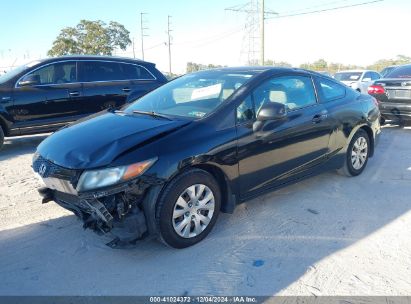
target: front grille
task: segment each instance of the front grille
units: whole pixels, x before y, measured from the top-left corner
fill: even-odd
[[[57,165],[41,156],[34,159],[32,166],[34,171],[44,178],[52,177],[69,181],[74,185],[77,183],[80,173],[78,170],[68,169]]]

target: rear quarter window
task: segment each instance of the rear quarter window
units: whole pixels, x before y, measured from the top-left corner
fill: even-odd
[[[120,64],[120,67],[123,74],[124,79],[137,80],[152,80],[156,79],[154,77],[145,67],[132,64]]]
[[[333,81],[323,78],[317,78],[317,85],[321,98],[320,98],[323,103],[343,98],[346,94],[346,89],[344,86],[337,83]]]

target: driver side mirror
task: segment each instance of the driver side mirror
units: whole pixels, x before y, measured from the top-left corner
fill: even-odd
[[[27,86],[36,85],[40,84],[40,75],[28,74],[30,75],[27,75],[20,80],[18,84],[20,86]]]
[[[271,129],[273,125],[277,125],[283,123],[284,118],[286,118],[287,113],[287,109],[286,105],[282,103],[272,102],[268,102],[262,106],[257,116],[257,120],[253,124],[253,132],[259,132],[263,131],[265,127],[271,125]]]
[[[278,120],[285,118],[287,113],[286,109],[286,105],[282,103],[272,102],[268,102],[262,106],[257,116],[257,121],[261,121]]]

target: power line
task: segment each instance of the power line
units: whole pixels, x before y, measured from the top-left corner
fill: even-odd
[[[193,48],[198,48],[220,40],[233,35],[242,31],[243,31],[243,28],[239,28],[241,29],[236,29],[234,30],[221,35],[217,35],[213,37],[207,38],[209,39],[204,39],[202,43],[201,43],[197,45],[193,46]],[[204,42],[204,40],[206,40],[206,42]],[[196,41],[199,42],[201,41]],[[213,40],[210,40],[211,39]]]
[[[172,44],[177,45],[192,44],[196,44],[198,43],[200,44],[193,47],[199,47],[210,43],[221,39],[232,35],[239,32],[243,30],[243,27],[239,27],[241,28],[236,28],[230,31],[229,31],[215,35],[200,39],[191,41],[176,42]],[[205,42],[203,41],[209,41],[207,42],[203,43]]]
[[[145,50],[148,50],[156,48],[160,46],[168,45],[167,44],[166,42],[162,42],[160,43],[159,43],[149,47],[146,47]]]
[[[319,4],[307,7],[295,10],[287,11],[281,13],[283,14],[292,14],[305,11],[308,10],[316,9],[320,7],[328,6],[339,3],[344,2],[351,1],[349,0],[340,0],[336,1],[322,3],[319,3]]]
[[[348,5],[336,7],[325,9],[317,10],[306,12],[299,13],[293,14],[283,15],[279,15],[275,17],[269,17],[265,19],[281,18],[298,16],[324,12],[337,10],[354,7],[362,6],[370,4],[372,4],[384,1],[385,0],[373,0],[375,1],[370,1],[359,3]]]

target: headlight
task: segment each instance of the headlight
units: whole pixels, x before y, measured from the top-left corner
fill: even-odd
[[[32,159],[32,163],[34,163],[40,156],[41,155],[37,152],[36,151],[33,155]]]
[[[138,176],[142,174],[150,167],[154,164],[157,158],[153,158],[145,161],[136,163],[126,166],[115,167],[98,170],[92,170],[83,172],[80,177],[76,190],[80,192],[91,190],[108,186],[127,181]]]

